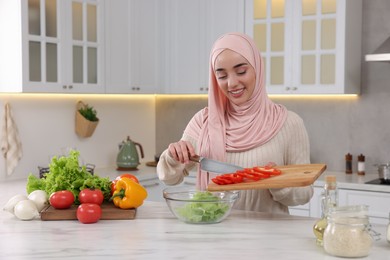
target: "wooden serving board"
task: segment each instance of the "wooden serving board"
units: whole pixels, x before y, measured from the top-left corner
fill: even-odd
[[[101,205],[102,211],[102,215],[100,219],[103,220],[126,220],[134,219],[136,214],[136,209],[122,209],[118,208],[112,203],[104,203]],[[42,210],[40,214],[41,216],[41,220],[77,220],[77,214],[76,216],[77,206],[72,204],[72,207],[67,209],[55,209],[51,206],[48,207]]]
[[[257,189],[283,188],[288,187],[298,187],[307,186],[313,184],[316,179],[324,172],[326,168],[326,164],[302,164],[300,165],[294,165],[276,166],[275,168],[282,170],[282,175],[275,176],[265,179],[253,182],[246,182],[233,184],[223,185],[218,185],[214,183],[209,183],[207,190],[212,191],[244,190]]]

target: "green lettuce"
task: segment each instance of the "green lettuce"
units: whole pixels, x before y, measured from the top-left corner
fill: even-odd
[[[49,172],[44,175],[44,178],[39,178],[31,173],[29,174],[27,182],[26,189],[28,194],[35,190],[45,190],[49,195],[57,191],[68,190],[74,194],[75,198],[75,203],[79,205],[78,195],[80,191],[86,188],[91,188],[100,189],[103,193],[105,200],[108,201],[111,195],[111,180],[108,178],[102,178],[96,175],[93,175],[87,171],[85,166],[79,167],[79,151],[71,150],[68,156],[64,156],[60,157],[54,156],[49,165]]]
[[[177,214],[183,218],[188,222],[195,223],[212,223],[217,221],[222,218],[229,209],[229,205],[223,202],[219,202],[220,199],[212,194],[211,192],[196,192],[192,200],[199,201],[202,202],[193,202],[187,203],[183,206],[176,209]]]

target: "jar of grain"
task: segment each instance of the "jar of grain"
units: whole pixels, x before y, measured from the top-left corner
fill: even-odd
[[[324,231],[323,240],[324,248],[325,252],[333,256],[346,257],[363,257],[368,255],[372,246],[373,240],[373,236],[378,236],[379,234],[372,230],[369,222],[368,213],[368,206],[364,205],[355,205],[351,206],[337,207],[330,209],[328,216],[328,225]]]
[[[389,222],[387,228],[387,232],[386,236],[387,242],[389,242],[390,244],[390,212],[389,215]]]

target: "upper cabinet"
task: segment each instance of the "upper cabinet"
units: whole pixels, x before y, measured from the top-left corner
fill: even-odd
[[[114,1],[106,1],[106,66],[106,93],[132,93],[136,94],[149,93],[160,93],[161,86],[160,65],[163,48],[161,38],[165,32],[161,21],[161,17],[163,1],[155,0],[116,0]]]
[[[118,0],[106,2],[106,74],[106,91],[110,93],[160,93],[181,94],[208,93],[208,63],[210,49],[214,41],[222,34],[229,31],[244,31],[244,0],[133,0]]]
[[[48,0],[24,0],[18,1],[0,0],[0,33],[2,37],[0,44],[0,92],[26,92],[65,93],[104,93],[104,41],[103,18],[103,7],[100,0],[76,0],[70,1]]]
[[[360,90],[361,40],[362,26],[362,0],[245,0],[245,32],[252,36],[262,54],[265,66],[267,92],[271,94],[358,94]]]
[[[244,0],[167,0],[165,8],[165,48],[163,68],[164,82],[164,88],[166,93],[182,94],[189,94],[208,93],[209,63],[209,55],[212,45],[217,38],[226,32],[237,31],[244,32]]]

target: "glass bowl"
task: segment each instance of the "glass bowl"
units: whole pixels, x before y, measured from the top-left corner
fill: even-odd
[[[170,210],[178,219],[186,223],[195,224],[207,224],[218,223],[224,220],[229,215],[232,208],[239,195],[239,191],[223,191],[217,192],[199,191],[194,188],[186,187],[171,187],[163,190],[163,195]]]

